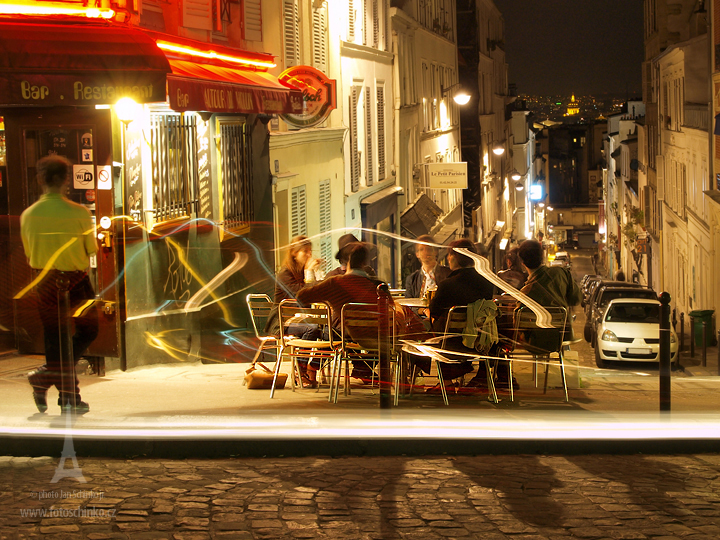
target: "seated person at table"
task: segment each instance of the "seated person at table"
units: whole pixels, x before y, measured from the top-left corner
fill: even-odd
[[[530,275],[521,291],[544,307],[562,307],[568,309],[568,320],[566,324],[565,340],[572,339],[572,327],[569,313],[570,307],[580,303],[581,295],[581,290],[573,278],[569,269],[560,266],[546,267],[543,263],[543,251],[542,246],[537,240],[526,240],[519,246],[518,255],[523,265]],[[543,330],[536,330],[524,337],[531,344],[541,347],[543,334]],[[518,308],[523,304],[518,303]]]
[[[451,274],[451,268],[438,264],[438,249],[434,246],[435,242],[434,238],[429,235],[423,235],[417,238],[417,243],[415,247],[415,254],[422,266],[417,270],[408,276],[405,283],[405,297],[410,298],[423,298],[425,294],[428,290],[436,289],[439,284]],[[429,308],[420,308],[418,311],[419,315],[429,316]]]
[[[378,298],[377,286],[383,282],[369,276],[364,268],[367,264],[369,256],[369,249],[365,243],[356,242],[351,245],[346,273],[328,278],[312,286],[306,287],[297,292],[297,299],[301,304],[308,305],[314,302],[326,302],[330,305],[332,313],[334,330],[340,335],[341,314],[342,308],[346,303],[366,303],[377,304]],[[352,377],[360,379],[365,383],[370,382],[372,375],[372,370],[364,361],[353,362]],[[351,334],[352,339],[361,345],[366,339],[369,348],[374,348],[377,343],[377,328],[368,328],[368,333],[364,335],[358,334],[357,330]],[[394,306],[393,298],[387,293],[389,305]]]
[[[451,270],[450,275],[439,285],[430,305],[430,312],[433,330],[439,333],[444,332],[447,315],[452,306],[463,306],[473,303],[480,299],[493,299],[494,286],[475,270],[473,259],[454,250],[461,247],[475,253],[475,248],[472,242],[467,239],[460,239],[449,243],[447,259]],[[472,363],[443,366],[443,379],[452,380],[472,371]],[[468,384],[466,388],[473,388],[482,389],[487,388],[487,375],[484,363],[480,362],[478,372]],[[451,350],[468,351],[462,344],[462,338],[459,336],[449,339],[448,345]],[[440,392],[439,384],[427,391],[431,393]]]
[[[326,279],[332,277],[345,274],[347,270],[347,266],[351,249],[356,244],[360,241],[352,234],[346,234],[341,236],[338,242],[338,251],[335,256],[336,260],[340,263],[339,267],[332,270],[326,274]],[[363,268],[370,277],[375,277],[376,275],[369,262]],[[371,246],[367,245],[368,249],[372,250]],[[370,260],[370,254],[367,259]]]
[[[281,268],[276,277],[274,301],[276,305],[285,299],[295,298],[299,291],[314,281],[314,270],[320,266],[321,261],[312,257],[312,243],[306,236],[300,235],[292,239]],[[293,335],[306,340],[316,340],[322,338],[322,331],[317,325],[309,324],[290,324],[285,331],[287,335]],[[312,388],[317,386],[316,373],[318,366],[306,359],[299,359],[298,364],[303,386]],[[268,325],[265,330],[276,335],[279,331],[277,315],[268,319]]]
[[[499,271],[497,274],[502,280],[519,290],[523,287],[528,277],[524,270],[524,269],[518,255],[519,248],[515,247],[507,252],[505,259],[505,270]]]

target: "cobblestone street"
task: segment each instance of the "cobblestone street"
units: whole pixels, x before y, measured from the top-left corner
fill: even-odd
[[[160,538],[187,539],[222,538],[244,539],[277,538],[385,539],[463,538],[540,540],[557,538],[674,539],[695,540],[720,538],[720,455],[608,455],[552,456],[519,455],[500,456],[407,458],[401,457],[287,458],[200,460],[146,460],[78,459],[78,464],[86,484],[70,477],[53,484],[58,458],[0,457],[0,535],[1,539],[27,538]],[[64,468],[69,471],[73,464],[68,459]]]

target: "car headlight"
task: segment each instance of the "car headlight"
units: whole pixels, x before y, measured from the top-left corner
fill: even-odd
[[[609,330],[605,330],[601,336],[601,340],[611,342],[617,342],[619,341],[617,337],[613,332]]]
[[[677,338],[675,334],[673,333],[671,333],[670,336],[670,341],[671,343],[675,343],[677,342]]]

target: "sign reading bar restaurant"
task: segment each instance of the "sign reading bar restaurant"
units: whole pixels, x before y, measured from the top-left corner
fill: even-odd
[[[282,82],[302,91],[302,110],[296,113],[280,114],[284,121],[295,127],[311,127],[323,122],[336,107],[336,81],[330,79],[322,72],[311,66],[294,66],[284,71],[278,78]]]
[[[467,189],[468,185],[467,166],[467,162],[461,162],[457,163],[429,163],[425,164],[428,183],[428,187],[434,189]]]

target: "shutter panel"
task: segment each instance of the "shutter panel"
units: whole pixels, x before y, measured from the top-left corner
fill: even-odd
[[[182,5],[182,27],[189,28],[213,31],[213,0],[183,0]]]
[[[261,0],[243,0],[243,19],[244,31],[243,36],[245,40],[256,41],[262,41],[262,27],[261,4]]]
[[[359,189],[360,168],[358,146],[358,121],[357,117],[358,97],[358,86],[353,86],[351,90],[351,95],[349,99],[350,139],[350,154],[351,176],[351,191],[356,193]]]
[[[313,67],[323,72],[327,72],[327,53],[326,40],[327,16],[327,12],[325,7],[321,7],[313,10],[312,20],[313,46]]]
[[[295,237],[299,235],[307,235],[306,210],[306,186],[304,185],[293,188],[291,196],[291,237]]]
[[[368,31],[369,27],[368,22],[368,2],[371,0],[363,0],[363,14],[362,23],[363,44],[366,45],[368,44]]]
[[[283,0],[283,25],[284,35],[285,57],[285,66],[286,68],[298,65],[300,61],[299,25],[297,0]]]
[[[366,185],[371,187],[374,183],[374,174],[373,153],[372,148],[373,144],[372,123],[372,107],[370,91],[370,87],[365,87],[365,125],[366,159]]]
[[[347,38],[349,42],[353,42],[355,39],[355,17],[354,0],[348,0],[349,11],[348,16],[348,36]]]
[[[657,201],[664,201],[665,187],[665,172],[664,155],[658,155],[656,159],[657,190]]]
[[[380,28],[379,9],[378,0],[372,0],[372,13],[373,41],[373,45],[375,48],[379,48],[380,36]]]
[[[322,236],[320,247],[321,256],[328,264],[332,259],[332,237],[330,233],[332,227],[331,214],[331,201],[330,180],[326,179],[321,182],[319,186],[320,228],[320,232]]]
[[[377,130],[378,152],[378,180],[382,180],[385,179],[385,121],[384,115],[385,111],[384,94],[384,87],[379,86],[377,89]]]

